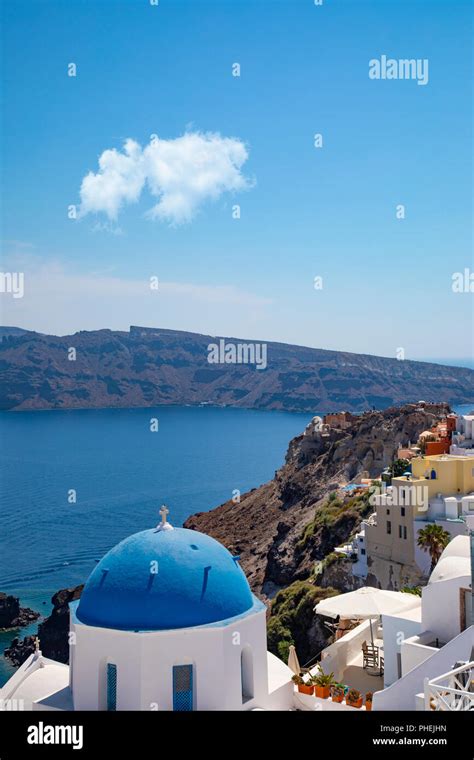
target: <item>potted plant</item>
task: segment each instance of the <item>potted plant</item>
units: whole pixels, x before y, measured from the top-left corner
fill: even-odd
[[[315,687],[315,696],[320,698],[325,699],[329,698],[331,689],[335,682],[334,677],[334,673],[326,674],[319,667],[319,672],[312,677],[312,683]]]
[[[360,708],[362,705],[363,699],[361,693],[356,689],[350,688],[346,696],[346,704],[351,707]]]
[[[306,683],[300,675],[294,675],[291,680],[297,685],[299,693],[309,694],[309,695],[313,694],[314,688],[312,684]]]
[[[331,697],[333,702],[335,702],[342,703],[344,696],[344,689],[342,685],[340,684],[336,684],[331,687]]]
[[[367,692],[365,698],[365,703],[366,711],[370,711],[372,709],[372,705],[373,693],[371,692]]]

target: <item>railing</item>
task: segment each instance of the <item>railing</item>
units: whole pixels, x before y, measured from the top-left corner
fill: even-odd
[[[301,668],[301,673],[307,673],[311,671],[321,660],[321,654],[326,647],[322,648],[317,654],[305,663]]]
[[[424,690],[425,700],[425,710],[446,711],[474,711],[474,683],[473,679],[474,661],[473,661],[431,680],[426,677]]]

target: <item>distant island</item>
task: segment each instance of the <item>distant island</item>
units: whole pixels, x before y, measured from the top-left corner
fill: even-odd
[[[468,403],[474,399],[474,371],[467,368],[305,347],[281,343],[255,341],[163,329],[132,326],[128,332],[111,330],[81,331],[72,335],[58,337],[12,327],[0,328],[0,364],[4,378],[0,394],[0,408],[4,410],[38,410],[47,409],[151,407],[161,405],[210,405],[313,413],[343,408],[355,412],[432,399],[446,398],[452,404]]]

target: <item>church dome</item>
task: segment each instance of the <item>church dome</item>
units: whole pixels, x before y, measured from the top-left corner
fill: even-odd
[[[107,553],[94,569],[84,587],[76,613],[78,620],[88,625],[123,630],[162,630],[191,627],[219,622],[241,614],[252,608],[254,601],[246,576],[236,561],[223,545],[205,534],[182,528],[174,528],[166,522],[157,528],[137,533],[125,539]]]

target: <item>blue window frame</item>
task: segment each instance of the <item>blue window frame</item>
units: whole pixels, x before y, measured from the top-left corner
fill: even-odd
[[[173,667],[173,711],[193,711],[193,665],[178,665]]]
[[[117,699],[117,668],[115,664],[107,664],[107,711],[116,711]]]

